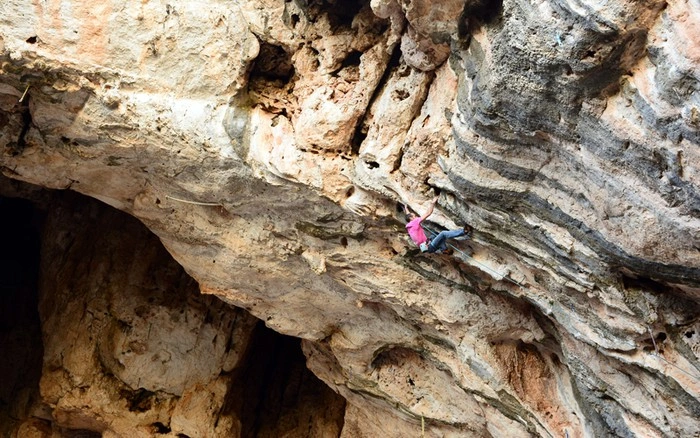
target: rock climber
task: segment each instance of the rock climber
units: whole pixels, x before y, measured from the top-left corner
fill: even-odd
[[[470,238],[474,228],[467,224],[461,229],[443,231],[436,235],[432,240],[428,239],[421,225],[421,223],[431,215],[438,200],[437,196],[431,203],[425,214],[421,216],[413,213],[407,208],[405,210],[409,220],[406,226],[407,231],[413,242],[417,244],[422,252],[452,254],[452,250],[447,248],[446,240],[463,236]]]

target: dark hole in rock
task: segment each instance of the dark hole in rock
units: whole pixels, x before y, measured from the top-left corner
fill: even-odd
[[[223,411],[230,410],[238,413],[238,417],[245,420],[242,425],[241,437],[282,436],[279,426],[293,422],[300,424],[298,431],[308,430],[308,436],[316,436],[312,418],[298,414],[295,410],[302,406],[316,406],[315,414],[326,418],[327,426],[338,431],[333,436],[338,436],[344,424],[343,413],[345,409],[345,401],[322,382],[306,368],[304,356],[300,347],[300,339],[281,335],[269,329],[260,321],[257,326],[244,365],[235,371],[239,377],[239,381],[247,383],[238,386],[236,391],[229,394]]]
[[[38,41],[37,36],[32,36],[28,38],[27,38],[26,42],[30,44],[34,44]]]
[[[478,0],[473,2],[467,3],[462,14],[463,19],[470,22],[469,28],[473,28],[477,24],[490,24],[500,17],[503,11],[503,0]]]
[[[171,428],[167,426],[160,422],[157,422],[152,425],[153,427],[154,432],[158,433],[159,434],[166,434],[171,432]]]
[[[352,26],[352,22],[356,15],[358,15],[362,8],[369,4],[369,1],[363,0],[345,0],[341,2],[329,2],[326,0],[322,2],[323,8],[327,13],[330,24],[333,31],[336,31],[341,28],[349,28]]]
[[[102,434],[99,432],[90,430],[80,429],[67,429],[62,432],[61,436],[65,438],[101,438]]]
[[[402,89],[398,89],[400,90],[394,90],[392,93],[392,97],[394,100],[398,100],[400,101],[404,100],[410,96],[410,92],[407,92],[409,91]]]
[[[258,56],[255,61],[251,74],[251,79],[255,77],[259,77],[272,80],[280,80],[286,83],[294,76],[294,68],[291,59],[291,55],[285,51],[283,47],[265,42],[260,42],[260,48]]]
[[[341,69],[344,68],[352,66],[359,66],[361,62],[361,60],[362,52],[356,51],[354,50],[349,53],[347,57],[343,60],[341,67]]]
[[[354,133],[352,140],[352,146],[351,151],[353,155],[359,154],[360,149],[363,142],[367,136],[367,129],[364,123],[360,122],[357,126]]]
[[[39,256],[40,246],[41,215],[28,200],[0,197],[0,211],[3,217],[3,225],[0,229],[0,310],[0,377],[0,436],[11,436],[10,432],[19,420],[17,416],[22,417],[28,415],[32,403],[39,398],[39,380],[41,375],[43,351],[42,336],[38,308],[38,284],[40,260]],[[0,184],[6,184],[5,180],[0,179]]]
[[[142,388],[135,391],[124,390],[120,391],[120,397],[128,401],[129,410],[133,412],[145,412],[151,410],[153,399],[155,394]]]
[[[552,363],[554,366],[558,366],[561,365],[561,360],[560,360],[558,355],[554,353],[553,352],[550,356]]]

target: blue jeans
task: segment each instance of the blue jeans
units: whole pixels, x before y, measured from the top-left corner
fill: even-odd
[[[465,233],[463,229],[457,229],[459,230],[444,231],[440,232],[435,238],[431,240],[428,249],[428,253],[433,253],[439,250],[443,251],[447,249],[446,239],[459,237],[464,235]]]

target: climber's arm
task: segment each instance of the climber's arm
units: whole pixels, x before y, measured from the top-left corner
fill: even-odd
[[[430,206],[424,215],[421,216],[421,221],[425,220],[426,219],[433,213],[434,209],[435,206],[438,200],[438,197],[436,197],[432,202]]]

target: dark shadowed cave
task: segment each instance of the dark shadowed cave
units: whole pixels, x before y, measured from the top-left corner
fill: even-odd
[[[43,352],[38,307],[37,281],[39,272],[40,226],[39,214],[30,201],[20,199],[0,198],[0,215],[2,222],[0,229],[0,307],[0,377],[0,436],[7,436],[13,425],[20,419],[28,415],[32,404],[37,400]]]
[[[83,242],[92,241],[89,247],[129,254],[130,242],[141,241],[140,245],[155,247],[159,257],[164,259],[166,275],[153,272],[154,277],[175,279],[167,293],[172,295],[157,297],[152,284],[144,284],[142,288],[154,305],[169,305],[175,303],[203,302],[211,312],[241,312],[210,297],[200,297],[195,282],[175,263],[156,238],[139,221],[100,202],[73,192],[48,191],[0,178],[0,212],[3,217],[0,277],[0,344],[3,350],[0,359],[0,436],[16,436],[19,425],[29,420],[37,427],[65,436],[102,436],[101,427],[77,427],[75,420],[66,421],[54,411],[54,406],[39,393],[44,347],[42,343],[42,324],[46,324],[46,308],[62,309],[48,297],[42,295],[55,290],[41,285],[51,284],[53,280],[41,277],[54,271],[46,266],[54,262],[55,252],[41,250],[48,246],[42,239],[75,239],[66,244],[86,250]],[[241,437],[310,436],[338,436],[343,427],[345,400],[330,389],[307,369],[299,339],[281,335],[267,328],[262,321],[258,321],[250,333],[241,360],[233,370],[221,373],[231,378],[221,412],[238,419]],[[133,405],[134,411],[146,411],[159,405],[165,395],[140,388],[123,390],[119,395]],[[154,436],[162,435],[188,437],[172,428],[169,421],[158,421],[149,425]],[[94,275],[94,260],[84,262],[92,267],[84,269],[78,268],[71,271],[70,282],[80,283],[75,275]],[[71,212],[69,221],[48,219],[65,211]],[[121,228],[109,233],[94,232],[106,224]],[[124,241],[115,243],[113,237],[123,232]],[[52,342],[44,326],[44,342]],[[133,291],[134,284],[124,286],[124,290]],[[137,258],[141,250],[134,248],[133,255]],[[66,251],[65,256],[70,257],[74,250]],[[176,293],[193,296],[176,297]],[[79,233],[91,234],[87,239]],[[67,227],[61,230],[46,227]],[[115,274],[114,282],[122,278]]]

